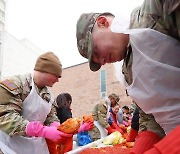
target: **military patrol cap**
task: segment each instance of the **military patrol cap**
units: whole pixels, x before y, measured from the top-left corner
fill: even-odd
[[[86,13],[82,14],[77,22],[76,28],[77,46],[80,53],[83,57],[87,58],[89,62],[89,66],[92,71],[96,71],[100,69],[101,65],[101,64],[93,62],[92,60],[93,50],[93,44],[92,39],[91,37],[93,28],[96,21],[99,16],[103,14],[101,13]]]
[[[111,94],[107,97],[112,98],[114,98],[117,103],[119,100],[120,100],[118,95],[114,93]]]
[[[37,60],[35,65],[34,70],[38,71],[43,72],[54,74],[58,77],[61,77],[62,71],[62,66],[60,61],[58,57],[52,52],[47,52],[39,56]]]

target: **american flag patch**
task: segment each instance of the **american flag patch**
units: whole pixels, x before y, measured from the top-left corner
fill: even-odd
[[[10,91],[14,90],[18,88],[16,84],[11,81],[7,79],[3,81],[2,80],[1,84],[6,87],[10,90],[12,90]]]

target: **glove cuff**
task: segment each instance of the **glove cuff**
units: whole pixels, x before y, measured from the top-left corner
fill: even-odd
[[[131,152],[129,153],[132,154],[142,154],[146,151],[152,148],[154,144],[158,142],[158,140],[159,142],[161,138],[156,134],[150,131],[144,131],[140,132],[138,137],[135,142],[134,146]]]
[[[180,137],[179,139],[180,133],[180,126],[177,127],[165,137],[159,142],[153,146],[156,148],[162,153],[174,153],[174,154],[179,152],[180,150],[180,145],[179,147],[180,141]]]
[[[112,130],[111,126],[108,126],[106,129],[108,132]]]
[[[139,132],[131,127],[130,132],[126,140],[128,142],[134,142],[136,137],[137,137],[138,133]]]
[[[25,131],[26,131],[27,136],[36,136],[37,137],[37,134],[42,130],[44,126],[39,122],[37,121],[33,121],[35,122],[29,122],[26,127]],[[38,136],[42,136],[43,135],[38,135]]]
[[[109,132],[107,133],[110,134],[115,131],[112,130],[115,130],[111,128],[111,126],[110,126],[105,129]]]
[[[163,154],[159,152],[156,148],[153,148],[144,153],[145,154]]]

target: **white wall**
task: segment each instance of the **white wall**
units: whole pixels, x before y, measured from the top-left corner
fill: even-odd
[[[26,39],[20,40],[18,40],[7,32],[3,30],[2,35],[2,58],[1,56],[2,62],[2,78],[6,76],[9,76],[17,74],[22,74],[30,72],[33,70],[35,63],[36,60],[39,55],[43,53],[43,50],[42,50],[35,45],[33,43]]]
[[[4,0],[0,0],[0,77],[1,79],[1,75],[2,71],[1,73],[2,69],[2,31],[4,30],[5,26],[5,14],[6,2]]]

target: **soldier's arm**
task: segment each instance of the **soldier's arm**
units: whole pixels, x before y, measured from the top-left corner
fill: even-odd
[[[13,89],[14,91],[13,87],[6,87],[1,82],[0,85],[0,130],[10,135],[10,136],[13,135],[17,134],[21,135],[25,135],[25,128],[28,122],[27,120],[23,119],[22,115],[21,117],[22,109],[22,101],[19,94],[13,93]],[[9,85],[12,86],[14,85]],[[17,88],[16,86],[15,88]],[[13,88],[11,89],[9,88]]]
[[[106,128],[109,127],[109,126],[106,115],[107,115],[107,107],[103,104],[99,104],[98,107],[98,120],[99,118],[98,122],[102,125],[102,127]]]
[[[54,105],[53,104],[50,112],[47,116],[46,121],[44,123],[45,125],[49,125],[55,121],[59,122],[59,118],[58,120],[56,109]]]

